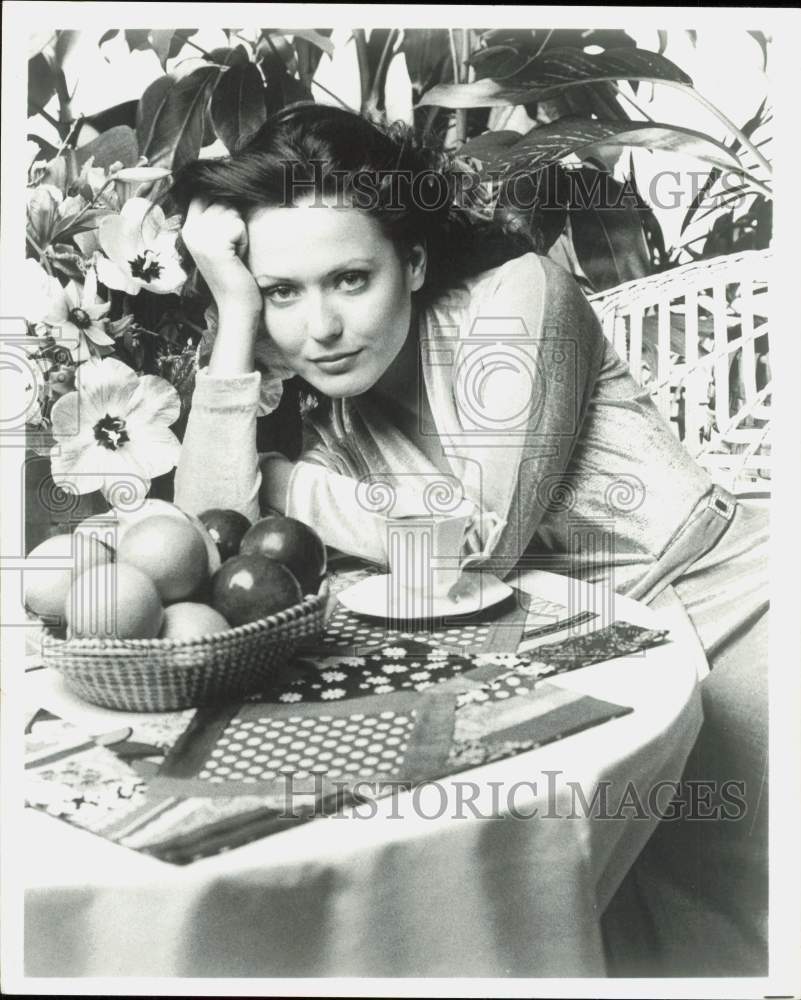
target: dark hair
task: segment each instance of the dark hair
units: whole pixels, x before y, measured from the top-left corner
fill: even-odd
[[[387,237],[400,249],[422,241],[428,250],[425,286],[416,294],[416,304],[424,306],[464,279],[536,248],[532,239],[521,232],[509,233],[481,214],[482,191],[476,173],[456,159],[422,145],[411,128],[401,123],[382,125],[354,112],[312,102],[289,106],[267,120],[259,130],[226,159],[193,161],[178,172],[166,196],[183,215],[195,196],[234,208],[245,217],[257,208],[293,205],[304,196],[335,196],[338,203],[351,204],[377,219]]]

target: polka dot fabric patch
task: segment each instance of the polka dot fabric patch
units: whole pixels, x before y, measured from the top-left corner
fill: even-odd
[[[476,651],[484,648],[492,629],[492,623],[468,623],[438,627],[434,622],[409,622],[406,631],[386,629],[382,622],[361,617],[340,605],[334,612],[323,636],[314,651],[323,655],[331,655],[337,652],[355,651],[361,654],[366,648],[380,644],[392,644],[411,639],[434,649],[445,648],[460,652]]]
[[[510,670],[525,664],[529,661],[513,654],[466,654],[435,648],[415,640],[399,639],[396,644],[373,649],[360,656],[337,656],[319,657],[313,661],[298,657],[283,671],[268,699],[283,704],[307,702],[331,702],[372,695],[385,695],[400,691],[421,692],[474,669],[486,665],[506,667]]]
[[[276,780],[287,774],[300,779],[323,773],[331,779],[358,780],[366,774],[387,775],[395,772],[402,763],[405,749],[415,723],[415,712],[396,712],[387,710],[373,716],[360,713],[342,717],[321,714],[315,717],[293,716],[286,718],[267,717],[254,719],[233,718],[225,729],[197,775],[200,780],[216,784],[234,781],[253,783]]]

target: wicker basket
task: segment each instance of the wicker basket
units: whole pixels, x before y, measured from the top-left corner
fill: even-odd
[[[324,583],[318,595],[309,595],[300,603],[274,615],[215,634],[191,640],[153,639],[120,640],[108,639],[62,640],[48,636],[42,639],[43,665],[60,670],[69,688],[87,701],[108,708],[140,712],[161,712],[197,706],[208,702],[230,700],[265,690],[274,671],[289,660],[300,641],[320,634],[323,628],[328,586]]]

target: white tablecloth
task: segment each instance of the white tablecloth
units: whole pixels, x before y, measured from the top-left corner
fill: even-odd
[[[702,723],[697,678],[704,668],[703,652],[680,605],[667,593],[658,612],[616,597],[615,616],[640,624],[670,627],[672,641],[641,654],[578,670],[553,680],[561,686],[634,707],[633,713],[528,753],[452,777],[414,793],[362,807],[372,817],[325,817],[221,855],[178,868],[126,849],[28,809],[25,818],[25,972],[27,976],[247,977],[596,976],[605,974],[599,917],[655,826],[658,817],[634,818],[635,805],[620,820],[587,815],[570,784],[575,782],[587,801],[606,782],[610,813],[633,786],[642,802],[657,781],[677,781]],[[126,717],[72,704],[76,721],[113,717],[121,725]],[[66,714],[70,699],[39,672],[38,684],[49,684],[51,705]],[[479,818],[457,800],[473,793],[468,781],[481,787],[475,805]],[[537,816],[516,819],[504,809],[509,800],[522,815],[538,810]],[[551,574],[530,574],[528,588],[540,586]]]

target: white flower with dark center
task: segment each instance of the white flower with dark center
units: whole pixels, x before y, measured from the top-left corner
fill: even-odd
[[[104,321],[110,306],[97,298],[97,279],[93,269],[89,268],[82,288],[72,280],[63,288],[58,280],[50,275],[34,260],[25,260],[23,275],[25,308],[25,317],[29,322],[37,324],[44,323],[58,336],[57,343],[67,349],[77,364],[99,354],[91,347],[113,347],[115,342],[104,330]]]
[[[128,200],[119,214],[103,218],[98,229],[99,240],[106,257],[98,254],[96,261],[98,277],[107,287],[134,295],[144,288],[157,294],[168,294],[178,291],[186,280],[186,275],[181,265],[175,245],[178,229],[178,220],[166,219],[161,208],[146,199],[134,197]]]
[[[80,494],[101,490],[108,500],[115,485],[124,482],[137,491],[148,492],[152,478],[169,471],[176,465],[180,452],[180,441],[169,428],[180,416],[180,401],[176,389],[166,380],[154,375],[138,376],[132,369],[112,357],[99,360],[93,359],[78,367],[76,374],[77,391],[67,393],[54,404],[51,414],[53,435],[56,443],[51,453],[52,479],[57,484],[66,486]]]

